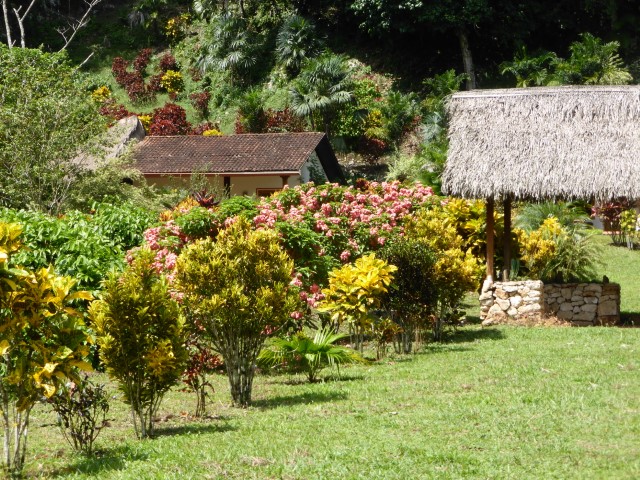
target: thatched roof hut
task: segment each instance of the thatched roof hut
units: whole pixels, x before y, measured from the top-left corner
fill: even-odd
[[[453,95],[448,102],[449,126],[449,152],[442,180],[443,191],[456,196],[487,199],[487,277],[490,282],[494,274],[494,230],[493,221],[494,199],[502,198],[505,217],[503,244],[504,258],[503,279],[509,279],[510,254],[511,200],[574,199],[580,198],[604,201],[621,197],[640,199],[640,86],[567,86],[558,87],[492,90],[476,90]]]
[[[510,196],[515,199],[572,199],[577,198],[607,200],[619,197],[640,198],[640,86],[566,86],[558,87],[468,91],[453,95],[448,103],[450,143],[447,162],[443,176],[443,190],[449,194],[470,198],[497,198]]]

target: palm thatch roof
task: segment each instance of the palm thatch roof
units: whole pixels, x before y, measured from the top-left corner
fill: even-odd
[[[621,197],[640,199],[640,86],[599,86],[577,87],[558,87],[490,90],[478,90],[454,94],[448,102],[449,126],[449,153],[443,176],[443,190],[449,194],[470,198],[494,198],[511,196],[516,199],[561,199],[590,198],[600,201]]]

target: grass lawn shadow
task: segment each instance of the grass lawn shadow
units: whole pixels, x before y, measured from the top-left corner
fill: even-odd
[[[351,375],[341,375],[328,373],[327,375],[323,376],[318,380],[313,383],[322,383],[345,382],[357,381],[365,379],[364,375],[359,374]],[[282,385],[295,386],[310,384],[309,379],[305,376],[291,376],[285,380],[281,380],[274,382]]]
[[[86,474],[96,474],[106,471],[116,471],[126,469],[130,462],[144,461],[148,460],[148,455],[139,451],[135,451],[130,445],[123,445],[113,448],[100,450],[96,452],[91,456],[78,456],[78,460],[70,465],[61,469],[48,472],[51,477],[59,477],[74,476],[79,473]]]
[[[483,328],[479,329],[461,329],[446,337],[445,343],[468,343],[480,340],[504,340],[506,337],[502,330],[491,328]]]
[[[347,395],[342,392],[333,392],[329,393],[319,392],[308,392],[295,395],[287,395],[274,397],[265,399],[255,400],[252,402],[252,406],[262,410],[306,404],[331,402],[346,399]]]
[[[225,418],[218,418],[215,420],[221,420],[225,423],[192,423],[184,425],[174,425],[162,427],[156,427],[154,432],[156,437],[193,434],[198,433],[220,433],[235,430],[235,428],[228,424]]]

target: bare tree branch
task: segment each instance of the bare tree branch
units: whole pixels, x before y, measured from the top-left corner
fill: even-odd
[[[69,22],[69,26],[65,28],[58,28],[57,31],[64,38],[65,43],[59,51],[65,50],[71,42],[79,30],[86,26],[89,20],[89,16],[93,8],[103,0],[85,0],[87,8],[82,17],[78,20],[73,20]]]
[[[91,59],[95,52],[91,52],[80,64],[77,68],[78,70],[81,68]]]
[[[11,30],[9,22],[9,18],[7,4],[7,0],[2,0],[3,17],[4,19],[6,36],[7,40],[7,44],[10,50],[13,46],[13,43],[11,35]]]
[[[22,6],[17,8],[13,8],[13,11],[17,19],[21,37],[21,47],[24,48],[26,47],[25,39],[24,22],[25,19],[29,13],[36,1],[37,0],[32,0],[25,12],[21,17],[20,12]]]

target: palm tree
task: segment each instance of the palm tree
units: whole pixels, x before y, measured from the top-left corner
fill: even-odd
[[[298,15],[293,15],[285,20],[278,33],[276,39],[276,53],[279,61],[288,71],[294,75],[298,73],[304,61],[309,58],[316,56],[319,53],[320,47],[314,24],[303,17]]]
[[[592,85],[618,85],[627,84],[632,81],[632,77],[618,54],[619,42],[615,41],[605,43],[599,38],[589,33],[585,33],[580,36],[580,40],[572,43],[570,47],[571,55],[568,61],[559,67],[560,73],[568,74],[569,83]]]
[[[260,353],[258,360],[272,366],[286,364],[299,365],[306,371],[309,382],[315,382],[319,371],[326,366],[337,367],[342,364],[366,362],[357,351],[336,344],[334,343],[348,335],[334,333],[330,328],[326,327],[317,331],[312,339],[301,332],[289,339],[283,338],[277,338],[273,340],[271,345]]]
[[[327,54],[307,61],[304,68],[299,76],[295,81],[290,92],[292,110],[297,116],[310,118],[312,129],[316,128],[314,116],[317,113],[321,115],[327,135],[328,134],[331,120],[336,108],[353,100],[351,73],[343,56]]]
[[[242,81],[246,80],[251,69],[257,62],[256,50],[258,45],[258,41],[249,28],[247,20],[229,12],[216,17],[208,26],[209,30],[206,35],[208,40],[198,61],[198,65],[203,72],[212,70],[230,71],[232,81]]]

